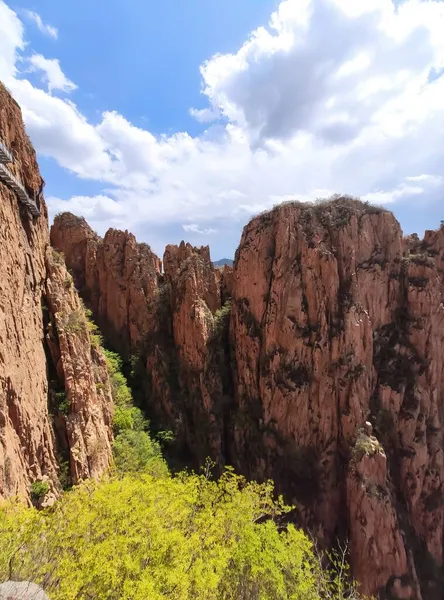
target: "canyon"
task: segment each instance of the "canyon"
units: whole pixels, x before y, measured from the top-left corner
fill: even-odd
[[[101,239],[84,219],[67,212],[56,216],[49,235],[46,205],[42,197],[39,217],[31,215],[6,185],[0,183],[2,257],[0,263],[0,496],[25,495],[30,502],[33,482],[46,482],[49,490],[39,502],[43,507],[55,501],[67,477],[70,484],[105,473],[111,461],[113,404],[105,361],[90,332],[83,305],[89,308],[108,345],[121,355],[131,373],[132,390],[155,428],[173,431],[172,454],[180,464],[200,468],[210,457],[217,475],[229,464],[252,480],[274,479],[277,490],[294,508],[289,516],[324,547],[348,546],[352,571],[363,593],[385,599],[435,600],[442,597],[444,521],[443,483],[444,315],[444,228],[406,237],[391,212],[349,197],[338,196],[316,203],[287,202],[253,218],[244,228],[233,266],[214,267],[208,247],[197,248],[185,243],[167,246],[161,259],[129,232],[110,229]],[[43,186],[35,155],[25,132],[18,106],[4,89],[0,87],[0,137],[15,156],[14,170],[32,197]]]
[[[352,569],[365,594],[379,594],[381,598],[441,598],[443,537],[443,500],[442,401],[444,389],[444,307],[443,300],[444,228],[427,232],[423,241],[417,236],[405,237],[391,212],[344,196],[314,204],[290,202],[258,216],[245,227],[233,267],[214,268],[208,247],[167,246],[162,262],[146,244],[138,244],[132,234],[110,229],[101,240],[83,219],[67,213],[57,216],[51,230],[51,244],[63,253],[80,292],[112,346],[138,367],[142,401],[153,421],[174,430],[177,453],[194,466],[202,465],[208,455],[220,470],[227,463],[249,477],[260,480],[273,479],[286,500],[295,506],[292,517],[324,545],[331,546],[339,539],[348,539]]]

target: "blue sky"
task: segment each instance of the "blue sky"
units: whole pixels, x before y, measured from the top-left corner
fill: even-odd
[[[229,52],[241,45],[250,32],[266,21],[278,4],[277,0],[227,0],[223,2],[215,0],[193,0],[189,2],[140,0],[79,0],[75,4],[50,0],[34,2],[9,3],[25,23],[29,23],[24,11],[36,12],[44,23],[51,23],[59,32],[57,40],[41,33],[37,27],[27,26],[26,37],[35,51],[60,60],[65,74],[78,85],[78,90],[70,95],[82,112],[93,122],[99,122],[103,110],[117,110],[133,123],[158,135],[186,131],[195,136],[206,128],[189,114],[189,107],[204,108],[206,103],[201,93],[200,64],[217,52]],[[66,198],[73,195],[98,194],[103,187],[102,183],[80,179],[65,169],[61,169],[53,158],[40,155],[39,164],[46,183],[45,195]],[[165,225],[165,244],[176,242],[186,234],[181,227],[175,227],[168,240],[170,225]],[[230,257],[233,253],[232,247],[226,250]],[[237,230],[234,236],[235,243],[240,234]],[[195,243],[207,243],[198,237]]]
[[[243,224],[256,213],[288,198],[307,200],[337,192],[355,194],[391,208],[407,233],[437,227],[444,216],[444,169],[442,136],[444,128],[443,86],[444,48],[444,3],[407,0],[399,7],[389,0],[375,0],[371,7],[347,0],[204,0],[149,2],[141,0],[78,0],[75,4],[49,0],[16,2],[0,0],[0,75],[21,104],[27,128],[39,154],[40,167],[47,184],[45,192],[51,215],[65,209],[84,215],[101,234],[110,226],[129,229],[161,255],[164,245],[186,239],[195,244],[210,244],[214,259],[234,254]]]

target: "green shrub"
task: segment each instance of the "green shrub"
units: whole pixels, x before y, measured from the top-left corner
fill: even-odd
[[[376,438],[370,437],[361,431],[360,430],[352,452],[353,459],[360,460],[365,456],[369,456],[380,453],[383,453],[383,449],[381,445]]]
[[[64,316],[62,323],[63,328],[67,331],[73,334],[80,333],[87,331],[87,324],[83,308],[79,308]]]
[[[49,484],[47,482],[43,481],[34,481],[31,485],[30,491],[31,493],[31,497],[33,501],[36,501],[40,499],[47,494],[50,488]]]
[[[121,371],[122,361],[117,354],[108,350],[104,350],[111,386],[115,409],[113,420],[113,428],[115,437],[113,445],[114,466],[119,474],[134,472],[167,472],[167,466],[162,456],[159,443],[151,438],[148,432],[149,423],[145,418],[141,410],[133,405],[133,398],[125,377]]]
[[[62,392],[56,392],[55,395],[56,400],[57,408],[59,412],[66,416],[69,414],[70,410],[71,404],[69,400],[65,391],[60,391]]]
[[[431,257],[427,254],[421,253],[423,254],[411,254],[408,258],[409,262],[410,262],[416,265],[421,266],[434,267],[435,264],[433,258]]]
[[[126,408],[132,407],[133,401],[132,395],[126,379],[121,370],[122,368],[122,361],[119,355],[109,350],[104,350],[107,367],[110,378],[113,398],[114,402],[117,407]]]
[[[113,452],[115,468],[120,475],[131,473],[150,473],[155,475],[168,474],[168,469],[162,456],[160,447],[158,443],[152,440],[148,433],[138,430],[125,430],[116,437],[113,444]]]
[[[149,426],[149,422],[144,417],[140,409],[136,407],[123,407],[117,406],[114,414],[113,425],[114,431],[116,435],[126,430],[145,431]]]
[[[98,327],[94,322],[92,318],[92,311],[89,309],[84,309],[84,313],[86,321],[86,326],[89,333],[90,340],[93,347],[98,348],[103,346],[103,338]]]
[[[229,325],[231,310],[231,300],[225,303],[221,308],[214,313],[213,318],[213,331],[216,336],[222,337],[228,329]]]
[[[69,460],[64,460],[63,458],[59,458],[58,465],[59,463],[59,481],[61,486],[63,490],[67,490],[71,489],[72,485]]]

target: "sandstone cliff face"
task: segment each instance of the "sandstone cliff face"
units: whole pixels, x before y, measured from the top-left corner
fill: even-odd
[[[46,480],[50,491],[41,502],[50,502],[61,488],[61,478],[65,484],[87,476],[101,474],[110,461],[110,441],[109,412],[111,408],[107,376],[102,357],[93,355],[87,334],[76,332],[65,334],[59,327],[60,314],[79,308],[79,300],[73,288],[68,292],[64,285],[69,275],[63,265],[53,265],[49,251],[49,234],[46,206],[42,200],[40,217],[34,218],[19,204],[16,195],[0,181],[0,237],[1,249],[0,272],[0,497],[18,494],[30,498],[31,483]],[[20,109],[4,88],[0,85],[0,139],[14,154],[14,163],[7,165],[23,183],[31,195],[38,194],[42,184],[34,151],[24,130]],[[65,417],[52,402],[54,390],[53,380],[59,394],[66,394],[70,404],[69,414]],[[98,366],[98,376],[105,382],[100,401],[90,386],[96,372],[93,362]],[[51,350],[54,358],[47,351],[48,325],[52,326]],[[102,447],[96,456],[92,450],[95,442]],[[51,375],[51,361],[55,359],[56,371]]]
[[[208,246],[198,249],[183,243],[179,246],[167,246],[164,256],[165,279],[170,288],[171,302],[172,327],[178,367],[179,394],[175,401],[179,406],[187,446],[200,465],[207,456],[215,457],[219,464],[222,460],[223,453],[220,412],[217,407],[223,400],[223,389],[220,365],[220,355],[215,356],[221,348],[216,348],[215,316],[221,307],[221,277],[211,264]]]
[[[216,334],[215,315],[228,295],[230,271],[216,269],[212,266],[208,247],[195,248],[188,244],[166,247],[163,264],[146,244],[138,244],[131,234],[110,229],[102,240],[93,232],[84,220],[66,212],[56,217],[50,234],[53,247],[64,253],[67,264],[72,271],[77,286],[110,344],[127,360],[131,358],[138,375],[139,385],[149,412],[157,424],[174,430],[176,448],[183,461],[201,464],[209,454],[221,465],[223,454],[222,426],[215,405],[222,405],[226,393],[221,374],[224,370],[226,338],[220,346],[221,339]]]
[[[110,229],[103,240],[94,233],[84,219],[80,219],[69,213],[65,213],[56,217],[51,233],[51,242],[54,247],[66,253],[67,263],[74,276],[76,285],[85,300],[90,306],[100,327],[110,342],[127,358],[142,340],[144,332],[152,328],[153,313],[150,309],[149,303],[158,288],[161,262],[146,244],[138,244],[132,234]]]
[[[393,214],[347,198],[312,206],[292,202],[254,219],[245,227],[233,269],[214,270],[207,248],[196,249],[187,244],[166,247],[163,274],[157,257],[147,254],[147,268],[137,259],[127,264],[126,242],[117,244],[117,251],[104,254],[110,240],[131,240],[132,256],[140,254],[131,235],[111,231],[100,241],[84,222],[65,214],[54,221],[52,243],[64,253],[98,319],[106,317],[106,327],[115,332],[125,331],[135,322],[137,334],[114,340],[120,352],[138,352],[142,358],[145,401],[152,415],[176,432],[178,449],[200,464],[208,454],[220,465],[233,463],[239,471],[259,479],[272,477],[287,500],[298,506],[294,517],[327,544],[341,536],[349,538],[352,569],[366,594],[380,594],[381,598],[438,599],[443,545],[443,510],[442,401],[444,394],[444,325],[443,284],[444,229],[427,233],[423,242],[416,237],[405,239]],[[111,309],[93,298],[118,297],[122,299]],[[127,276],[136,262],[138,278]],[[221,308],[231,296],[231,305]]]
[[[55,377],[50,382],[50,406],[60,413],[60,395],[54,390],[61,389],[63,407],[65,436],[60,436],[61,441],[65,439],[70,461],[70,473],[73,483],[92,477],[98,478],[106,471],[110,464],[112,433],[112,394],[105,360],[100,347],[92,342],[83,306],[75,289],[72,277],[67,271],[62,258],[53,251],[48,250],[47,261],[46,297],[48,312],[45,331],[45,342],[49,351],[48,361],[49,371]],[[58,431],[60,434],[60,415],[59,413]]]
[[[256,415],[249,423],[235,427],[236,454],[245,469],[247,455],[251,475],[262,477],[274,475],[283,491],[299,504],[302,521],[328,541],[346,524],[350,533],[352,566],[364,592],[373,594],[397,583],[399,597],[419,598],[421,593],[416,583],[419,574],[425,598],[433,598],[437,567],[442,566],[442,483],[443,479],[441,406],[444,392],[443,363],[444,307],[435,259],[427,254],[409,254],[398,224],[390,213],[347,200],[323,206],[287,205],[254,219],[244,230],[234,269],[232,335],[236,358],[235,389],[241,414]],[[382,451],[374,452],[370,444],[359,459],[352,459],[357,443],[365,446],[358,434],[368,420],[372,423]],[[258,459],[251,464],[251,454]]]

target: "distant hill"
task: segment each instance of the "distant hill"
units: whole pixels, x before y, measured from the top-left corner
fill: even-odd
[[[213,261],[214,266],[217,267],[221,267],[225,265],[232,266],[233,266],[233,259],[223,258],[217,261]]]

